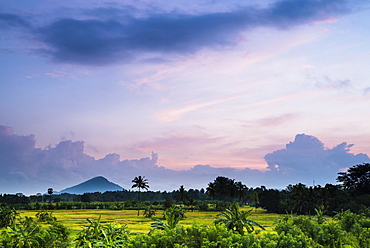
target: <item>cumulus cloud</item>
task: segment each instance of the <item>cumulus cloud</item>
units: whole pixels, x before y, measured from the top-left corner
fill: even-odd
[[[236,9],[223,12],[201,13],[192,14],[175,11],[161,13],[148,11],[143,15],[137,15],[136,10],[132,16],[127,9],[112,8],[106,9],[101,8],[89,11],[89,19],[68,17],[55,20],[48,24],[31,30],[36,36],[38,40],[44,43],[49,47],[41,51],[50,56],[55,60],[66,63],[105,65],[115,63],[123,63],[135,60],[140,56],[147,61],[165,57],[172,59],[177,56],[189,55],[206,48],[218,48],[234,46],[238,44],[240,35],[244,32],[257,27],[267,27],[285,29],[304,24],[309,24],[343,14],[347,11],[345,1],[331,0],[281,0],[263,8],[259,7],[243,6]],[[2,17],[11,25],[22,23],[23,18],[13,14]],[[107,12],[111,13],[111,19],[107,18]]]
[[[227,168],[216,168],[209,165],[197,165],[187,170],[177,171],[158,166],[158,155],[152,151],[151,157],[138,159],[122,160],[118,154],[108,154],[103,158],[97,160],[84,152],[84,142],[67,140],[61,142],[54,147],[50,146],[44,149],[35,147],[35,137],[31,135],[16,135],[10,127],[0,126],[0,171],[1,193],[13,193],[22,192],[26,194],[34,194],[38,192],[44,192],[50,187],[58,191],[97,176],[103,176],[127,189],[131,188],[131,181],[135,176],[144,175],[149,181],[152,190],[174,190],[183,184],[188,188],[204,188],[218,176],[224,176],[241,181],[251,188],[263,185],[270,188],[283,188],[289,184],[294,184],[299,182],[311,185],[313,179],[318,184],[335,183],[336,176],[341,169],[365,162],[370,162],[369,157],[365,154],[354,154],[350,152],[351,145],[344,142],[330,149],[325,147],[323,143],[314,136],[302,134],[297,135],[294,141],[287,144],[285,149],[275,151],[266,155],[265,159],[268,164],[266,172],[247,168],[243,169]]]
[[[44,149],[35,147],[35,139],[34,135],[22,135],[14,134],[12,128],[0,125],[0,169],[1,193],[11,193],[22,192],[27,194],[39,192],[45,192],[47,188],[52,187],[57,191],[70,186],[99,175],[102,175],[127,188],[131,187],[131,181],[135,176],[149,173],[153,179],[157,179],[159,183],[163,174],[167,169],[157,166],[158,156],[153,153],[151,158],[145,158],[134,160],[126,160],[120,161],[120,156],[117,154],[108,154],[105,158],[97,160],[84,152],[84,141],[62,141],[54,147],[50,146]],[[160,187],[164,188],[165,184],[158,183]]]
[[[324,184],[329,181],[334,182],[338,172],[342,169],[361,163],[370,161],[369,157],[365,154],[356,154],[350,153],[350,148],[354,145],[344,142],[332,148],[325,148],[323,143],[317,138],[313,136],[304,134],[298,134],[293,142],[288,143],[284,149],[277,150],[268,154],[264,157],[268,165],[267,169],[270,170],[266,173],[277,176],[278,175],[289,178],[296,180],[292,183],[303,182],[310,184],[314,181],[319,184]]]

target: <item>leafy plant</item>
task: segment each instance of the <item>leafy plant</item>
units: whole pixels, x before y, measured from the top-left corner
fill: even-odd
[[[143,215],[148,218],[152,218],[152,216],[156,215],[156,211],[153,209],[151,205],[145,209]]]
[[[241,211],[238,203],[234,203],[231,207],[220,214],[217,216],[221,216],[224,218],[219,218],[213,222],[216,224],[224,224],[228,230],[234,230],[237,232],[242,235],[244,234],[244,228],[250,233],[254,231],[254,226],[258,226],[262,229],[266,229],[263,226],[256,222],[247,218],[251,215],[252,209],[248,211]]]
[[[53,222],[50,226],[46,227],[42,226],[31,217],[27,217],[24,219],[20,219],[19,223],[15,223],[10,227],[9,225],[6,230],[3,230],[1,234],[0,247],[8,248],[13,247],[30,247],[49,248],[56,247],[65,248],[70,247],[70,241],[69,237],[70,233],[69,229],[64,226],[58,222]]]
[[[321,224],[325,222],[326,220],[326,218],[324,216],[324,208],[322,205],[320,208],[316,208],[314,209],[316,213],[316,220],[318,224]]]
[[[37,220],[40,222],[45,222],[49,223],[53,222],[57,220],[56,217],[52,216],[52,212],[48,212],[47,210],[43,210],[39,212],[36,215]]]
[[[0,206],[0,228],[3,227],[11,226],[15,222],[18,215],[19,215],[17,211],[13,208],[11,208],[7,206]]]
[[[219,225],[203,226],[192,225],[194,226],[186,227],[180,226],[175,229],[166,229],[163,231],[154,230],[147,234],[138,234],[130,240],[128,247],[143,248],[149,248],[153,247],[160,248],[166,248],[170,247],[177,248],[202,248],[209,247],[228,248],[232,247],[236,248],[249,247],[259,248],[255,234],[247,234],[243,236],[238,233],[228,230],[224,227]]]
[[[156,219],[154,219],[156,222],[151,223],[151,227],[156,228],[154,229],[159,229],[163,230],[168,228],[171,229],[175,229],[178,225],[179,221],[184,218],[185,218],[185,214],[182,208],[178,206],[173,206],[165,210],[164,214],[164,218],[166,221],[166,222]]]
[[[105,225],[101,224],[101,215],[96,221],[92,221],[88,219],[87,220],[90,224],[84,229],[78,233],[76,240],[76,247],[124,247],[128,240],[129,233],[126,229],[126,225],[121,226],[114,223],[110,223]]]

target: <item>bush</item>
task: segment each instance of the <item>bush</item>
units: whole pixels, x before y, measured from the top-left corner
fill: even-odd
[[[58,247],[63,248],[70,247],[70,238],[69,240],[70,233],[69,229],[64,226],[58,222],[53,222],[50,226],[46,227],[42,227],[39,223],[35,221],[31,217],[27,217],[24,219],[20,219],[19,223],[15,223],[11,226],[1,232],[0,247],[8,248],[12,247],[24,247],[51,248]]]
[[[201,211],[209,211],[209,205],[206,203],[201,203],[197,205],[197,208]]]
[[[177,227],[180,220],[185,218],[185,213],[181,207],[175,205],[171,207],[166,209],[164,212],[163,216],[166,221],[166,222],[156,219],[154,219],[156,222],[151,223],[151,226],[156,229],[162,229],[160,230],[169,229],[173,229]]]
[[[156,211],[151,207],[153,206],[148,206],[150,207],[147,207],[144,211],[143,215],[148,218],[152,218],[155,214],[156,216]]]
[[[280,222],[275,228],[279,236],[291,236],[296,240],[298,237],[303,238],[299,243],[309,245],[304,247],[370,247],[370,229],[363,227],[369,224],[370,220],[350,212],[350,211],[340,213],[333,221],[327,221],[321,224],[314,220],[306,216],[293,217]],[[273,240],[281,240],[277,237],[271,236]],[[299,246],[285,246],[288,247],[301,247]],[[269,234],[265,237],[263,239],[269,236]]]
[[[222,211],[231,206],[231,203],[224,201],[217,201],[214,208],[215,211]]]
[[[126,229],[126,225],[121,226],[114,223],[111,223],[104,225],[100,223],[102,217],[99,217],[98,220],[94,221],[87,219],[90,224],[84,229],[78,233],[76,240],[76,247],[124,247],[128,241],[129,233]]]
[[[17,217],[19,215],[17,211],[13,208],[11,208],[7,206],[0,206],[0,228],[2,227],[6,227],[10,226],[14,224]]]
[[[49,223],[54,222],[57,220],[56,217],[52,216],[52,212],[49,212],[45,210],[41,210],[43,211],[38,212],[36,215],[37,220],[40,222],[45,222]]]
[[[199,226],[193,225],[195,226],[184,228],[186,227],[179,227],[175,229],[167,229],[164,231],[155,230],[147,234],[139,234],[134,237],[126,247],[145,248],[153,247],[160,248],[167,248],[172,247],[177,248],[181,247],[186,248],[217,247],[221,248],[238,247],[245,247],[258,248],[258,242],[254,234],[241,235],[228,230],[221,226]]]

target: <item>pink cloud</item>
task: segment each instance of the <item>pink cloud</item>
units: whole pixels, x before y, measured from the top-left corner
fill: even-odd
[[[312,24],[316,24],[329,23],[334,23],[338,21],[338,19],[333,17],[331,17],[321,20],[313,21]]]
[[[243,96],[239,95],[237,96],[230,97],[226,98],[223,98],[211,101],[199,103],[191,103],[186,105],[182,107],[169,109],[159,112],[156,115],[158,120],[164,122],[169,122],[174,121],[180,119],[182,115],[191,112],[195,111],[199,109],[207,107],[218,104],[220,103],[230,101],[241,97]]]
[[[286,114],[282,114],[284,115],[270,117],[258,120],[257,123],[258,125],[266,127],[281,125],[282,124],[293,120],[297,118],[298,116],[298,114],[292,113],[288,113]]]

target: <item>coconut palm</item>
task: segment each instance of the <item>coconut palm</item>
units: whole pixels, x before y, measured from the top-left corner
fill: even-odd
[[[247,186],[245,185],[241,182],[236,182],[235,185],[239,202],[241,202],[243,198],[245,198],[247,190],[248,190]]]
[[[172,198],[176,201],[181,203],[186,204],[190,198],[190,196],[188,192],[186,191],[183,185],[181,185],[179,189],[178,191],[177,189],[176,195]]]
[[[138,217],[139,215],[140,207],[140,203],[141,189],[146,190],[150,189],[149,188],[148,179],[145,179],[145,176],[137,176],[139,177],[135,177],[132,181],[132,183],[135,183],[132,186],[132,188],[138,188],[139,193],[138,202]]]
[[[215,184],[211,182],[207,185],[209,186],[206,188],[206,194],[212,197],[213,200],[216,195],[216,191]]]
[[[49,195],[49,200],[51,203],[52,200],[53,188],[48,188],[48,191],[47,191]]]
[[[219,218],[213,223],[218,224],[223,224],[225,225],[227,229],[236,231],[242,235],[244,234],[244,228],[250,233],[254,231],[254,226],[257,226],[264,230],[265,229],[263,226],[256,222],[247,218],[250,216],[253,209],[251,209],[247,211],[241,211],[238,203],[234,203],[230,208],[231,209],[226,209],[226,210],[217,216],[219,216],[225,217],[223,218]]]

